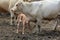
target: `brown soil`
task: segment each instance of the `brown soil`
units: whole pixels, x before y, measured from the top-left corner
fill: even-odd
[[[41,33],[41,32],[38,34],[34,34],[32,33],[28,34],[30,33],[26,33],[23,35],[20,33],[16,33],[16,29],[17,29],[16,25],[11,26],[10,24],[9,26],[10,17],[0,16],[0,40],[60,40],[60,32],[51,32],[53,31],[49,32],[45,32]]]

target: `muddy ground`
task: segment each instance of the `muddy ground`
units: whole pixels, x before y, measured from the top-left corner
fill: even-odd
[[[26,32],[23,36],[21,33],[16,33],[16,29],[17,29],[16,25],[11,26],[10,24],[9,26],[10,16],[0,16],[0,40],[60,40],[60,32],[56,31],[44,32],[41,33],[40,31],[39,34],[27,33]]]

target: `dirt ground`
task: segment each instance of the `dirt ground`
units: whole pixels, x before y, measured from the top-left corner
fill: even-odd
[[[0,16],[0,40],[60,40],[60,32],[51,31],[49,32],[45,32],[41,33],[41,32],[38,34],[37,34],[29,33],[31,34],[27,33],[23,35],[20,33],[16,33],[16,29],[17,29],[16,25],[11,26],[10,24],[9,26],[10,17],[8,16],[9,17],[5,16]]]

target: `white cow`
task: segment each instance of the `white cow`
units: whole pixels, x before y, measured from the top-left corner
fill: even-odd
[[[41,22],[43,18],[47,18],[51,19],[52,18],[56,18],[60,13],[60,1],[58,0],[52,0],[54,1],[50,0],[46,0],[42,1],[38,1],[34,2],[27,3],[29,2],[17,2],[11,10],[13,10],[13,12],[22,11],[26,14],[32,16],[32,18],[36,18],[37,19],[37,23],[36,28],[37,26],[37,25],[41,25]]]

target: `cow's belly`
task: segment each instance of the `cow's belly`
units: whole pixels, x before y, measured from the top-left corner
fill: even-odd
[[[52,19],[52,18],[56,18],[57,16],[57,14],[53,14],[49,15],[43,17],[45,18]]]
[[[43,8],[42,12],[43,16],[43,17],[48,18],[55,18],[58,14],[59,10],[57,5],[53,4],[54,5],[49,5]]]

